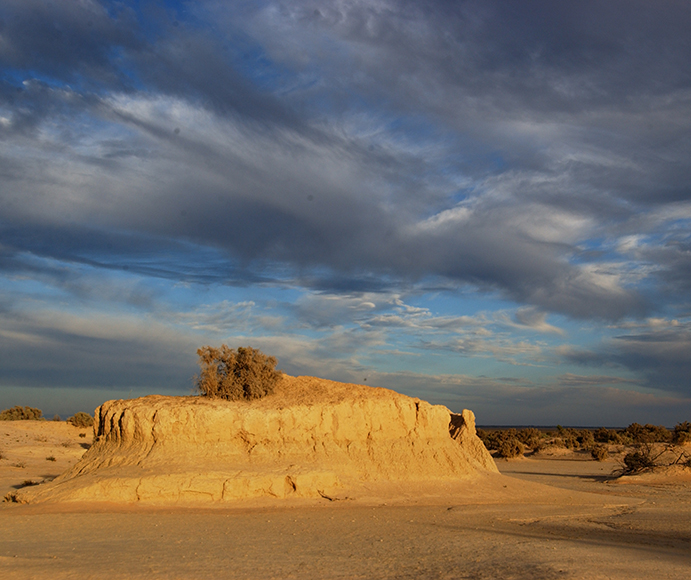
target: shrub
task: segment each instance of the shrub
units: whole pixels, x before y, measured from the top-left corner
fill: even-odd
[[[15,406],[15,407],[1,411],[0,414],[0,420],[6,420],[10,421],[19,420],[42,420],[42,411],[39,409],[33,408],[26,406]]]
[[[543,439],[541,434],[539,430],[535,428],[524,428],[519,431],[516,438],[528,448],[535,450],[537,450],[543,447]]]
[[[94,421],[93,417],[87,413],[81,412],[77,412],[76,414],[66,420],[66,421],[76,427],[83,428],[89,427],[93,425]]]
[[[621,434],[615,430],[602,427],[599,428],[594,431],[594,440],[600,443],[608,443],[621,444],[623,441]]]
[[[623,473],[624,474],[628,475],[640,473],[651,469],[655,467],[658,456],[654,456],[652,445],[648,444],[640,445],[636,450],[635,450],[626,454],[623,459],[624,464]]]
[[[641,444],[660,442],[669,442],[672,438],[672,434],[663,426],[656,426],[651,424],[641,425],[637,423],[633,423],[624,430],[624,434],[629,436],[634,443]]]
[[[593,436],[593,432],[588,429],[582,429],[576,433],[576,440],[580,448],[585,450],[592,449],[595,444],[595,437]]]
[[[521,456],[524,454],[525,448],[523,444],[515,437],[509,437],[502,443],[498,449],[498,456],[507,459],[509,459]]]
[[[57,414],[55,414],[52,419],[52,421],[57,422],[61,421],[61,419],[59,415]]]
[[[55,457],[51,455],[51,456],[46,457],[46,460],[53,462],[57,461]]]
[[[592,446],[591,450],[591,454],[593,458],[597,461],[604,461],[608,456],[608,450],[606,446],[601,444],[597,444]]]
[[[677,424],[674,429],[672,437],[674,443],[678,445],[691,442],[691,423],[686,420],[685,422]]]
[[[208,346],[203,347],[197,350],[201,371],[196,380],[196,388],[201,395],[213,398],[220,398],[229,400],[254,399],[261,398],[272,393],[281,377],[281,373],[275,369],[277,362],[275,358],[264,355],[261,351],[248,347],[240,347],[236,350],[223,345],[218,349]]]

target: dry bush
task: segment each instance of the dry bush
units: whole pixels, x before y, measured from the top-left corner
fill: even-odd
[[[201,371],[196,380],[196,388],[201,395],[213,398],[220,398],[228,400],[255,399],[261,398],[272,393],[281,377],[281,373],[275,369],[277,362],[276,358],[264,355],[261,351],[248,347],[240,347],[236,350],[223,345],[219,349],[205,346],[197,350]]]
[[[87,413],[83,412],[78,412],[76,413],[65,421],[69,423],[76,427],[80,428],[84,428],[88,427],[93,426],[94,420],[92,416]]]
[[[61,419],[59,415],[57,414],[55,414],[52,419],[52,421],[57,422],[61,421]]]
[[[633,451],[626,454],[623,459],[623,475],[631,475],[650,470],[656,467],[656,462],[662,453],[655,451],[652,444],[641,444]]]
[[[46,460],[54,462],[56,461],[56,458],[52,455],[47,457],[46,456]]]
[[[6,409],[0,412],[0,420],[14,421],[15,420],[42,420],[42,411],[39,409],[33,408],[26,406],[16,406],[9,409]]]
[[[502,458],[509,459],[518,457],[523,455],[525,451],[524,445],[515,437],[510,437],[503,441],[497,451],[497,455]]]
[[[691,422],[685,421],[685,422],[677,424],[674,429],[672,437],[673,443],[679,445],[691,442]]]
[[[607,443],[620,444],[624,442],[622,435],[617,431],[613,429],[609,429],[601,427],[596,429],[593,435],[595,440],[600,443]]]
[[[539,430],[535,428],[524,428],[519,431],[516,438],[528,448],[535,450],[538,450],[544,447],[544,440]]]
[[[591,451],[592,458],[598,461],[604,461],[608,456],[608,450],[606,445],[600,444],[596,444],[592,446]]]
[[[633,423],[626,428],[623,432],[623,434],[629,437],[631,441],[637,444],[660,443],[665,443],[672,440],[672,433],[663,426],[656,426],[651,424],[641,425],[637,423]]]

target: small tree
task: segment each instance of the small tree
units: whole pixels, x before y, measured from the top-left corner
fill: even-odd
[[[281,377],[281,373],[275,369],[277,362],[276,358],[264,355],[261,351],[250,347],[240,347],[236,350],[223,345],[219,349],[208,346],[201,347],[197,352],[201,369],[200,375],[196,379],[196,388],[201,395],[213,398],[220,398],[229,400],[258,399],[272,393]]]

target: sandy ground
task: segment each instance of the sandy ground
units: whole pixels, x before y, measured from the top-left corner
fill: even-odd
[[[441,497],[425,497],[412,491],[404,502],[359,499],[339,502],[284,502],[265,506],[207,509],[71,505],[32,505],[0,504],[0,577],[5,578],[278,578],[457,579],[656,578],[687,578],[691,572],[691,482],[680,481],[654,484],[612,482],[608,477],[617,463],[584,461],[578,455],[497,462],[503,475],[454,488]],[[79,457],[91,436],[79,438],[79,430],[63,423],[14,422],[0,424],[0,492],[4,495],[28,479],[37,480],[56,475]]]

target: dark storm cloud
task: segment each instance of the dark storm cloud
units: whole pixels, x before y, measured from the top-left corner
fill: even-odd
[[[622,367],[635,372],[645,377],[646,385],[650,388],[689,394],[689,378],[691,374],[691,324],[674,321],[664,321],[652,319],[648,326],[642,325],[637,332],[616,336],[596,350],[578,350],[565,353],[565,359],[585,366],[595,366]]]
[[[93,86],[102,85],[122,87],[130,84],[124,72],[112,64],[118,50],[129,49],[140,50],[143,46],[134,12],[123,4],[105,3],[89,0],[82,2],[48,2],[44,0],[8,0],[0,9],[0,32],[3,40],[0,56],[5,74],[13,70],[19,77],[22,71],[30,71],[34,74],[70,82],[84,83]]]
[[[589,258],[580,243],[638,230],[640,214],[668,203],[688,200],[691,165],[688,31],[691,11],[684,2],[666,4],[664,11],[647,2],[493,2],[290,3],[243,8],[214,4],[197,6],[194,19],[176,25],[163,4],[147,12],[112,4],[11,2],[2,9],[3,132],[8,148],[0,152],[0,168],[9,178],[2,187],[2,218],[28,234],[8,237],[14,250],[109,267],[127,264],[147,276],[251,283],[265,278],[306,281],[314,288],[357,290],[441,282],[499,291],[512,300],[579,318],[619,319],[661,307],[656,297],[643,298],[618,267]],[[215,255],[205,278],[180,244],[189,243]],[[660,283],[673,283],[680,270],[671,258]]]

